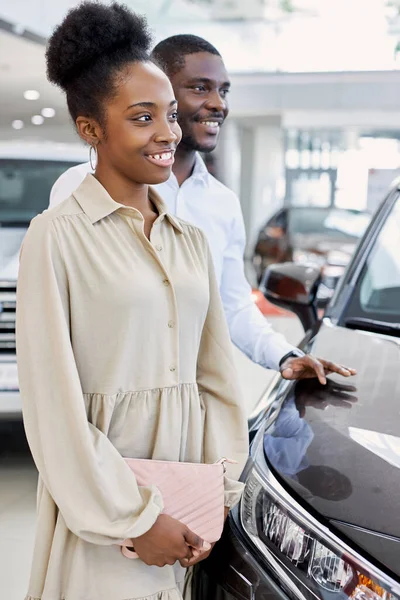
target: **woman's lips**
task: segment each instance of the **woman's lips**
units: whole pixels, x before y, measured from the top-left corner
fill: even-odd
[[[154,164],[161,167],[168,167],[173,165],[174,161],[174,151],[167,151],[163,152],[146,155],[147,159]]]

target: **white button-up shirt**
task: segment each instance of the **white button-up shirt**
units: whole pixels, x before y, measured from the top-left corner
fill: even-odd
[[[278,370],[280,358],[294,349],[281,334],[276,333],[251,299],[251,288],[245,276],[243,258],[246,243],[244,223],[239,200],[235,194],[210,174],[200,156],[196,155],[195,167],[191,176],[179,187],[176,177],[172,172],[167,182],[154,186],[161,196],[172,214],[202,229],[206,235],[211,250],[216,274],[232,341],[243,352],[253,361],[265,367]],[[57,205],[68,197],[77,189],[91,169],[88,162],[71,168],[57,180],[53,187],[50,198],[50,207]]]

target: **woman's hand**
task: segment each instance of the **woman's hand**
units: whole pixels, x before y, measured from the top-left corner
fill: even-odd
[[[207,542],[204,542],[204,546],[201,550],[193,549],[193,556],[189,559],[185,557],[184,559],[180,561],[181,566],[187,568],[193,566],[199,562],[207,558],[210,554],[215,545],[216,542],[212,543],[210,548],[206,549]],[[228,515],[230,508],[224,506],[224,523]]]
[[[181,522],[165,514],[161,514],[151,529],[141,536],[132,540],[135,551],[143,562],[148,565],[152,565],[162,567],[166,565],[173,565],[177,560],[182,561],[185,559],[190,560],[201,551],[210,550],[211,546]]]

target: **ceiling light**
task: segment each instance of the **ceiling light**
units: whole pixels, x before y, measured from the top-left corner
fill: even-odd
[[[12,123],[12,127],[17,130],[19,130],[23,128],[24,126],[24,122],[21,120],[14,120]]]
[[[26,90],[23,95],[24,95],[24,98],[28,100],[36,100],[40,98],[40,93],[36,90]]]
[[[43,124],[44,120],[43,116],[39,115],[35,115],[31,118],[32,124],[36,125],[40,125]]]
[[[52,108],[43,108],[41,112],[42,116],[47,118],[51,118],[55,116],[55,110]]]

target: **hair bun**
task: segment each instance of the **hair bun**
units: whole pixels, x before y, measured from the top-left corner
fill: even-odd
[[[132,47],[147,53],[151,43],[151,38],[145,17],[137,15],[129,10],[126,6],[116,3],[109,6],[95,2],[84,2],[76,8],[70,10],[64,20],[55,30],[50,38],[46,54],[48,80],[64,89],[73,78],[81,73],[83,69],[102,56],[109,54],[120,49]]]

